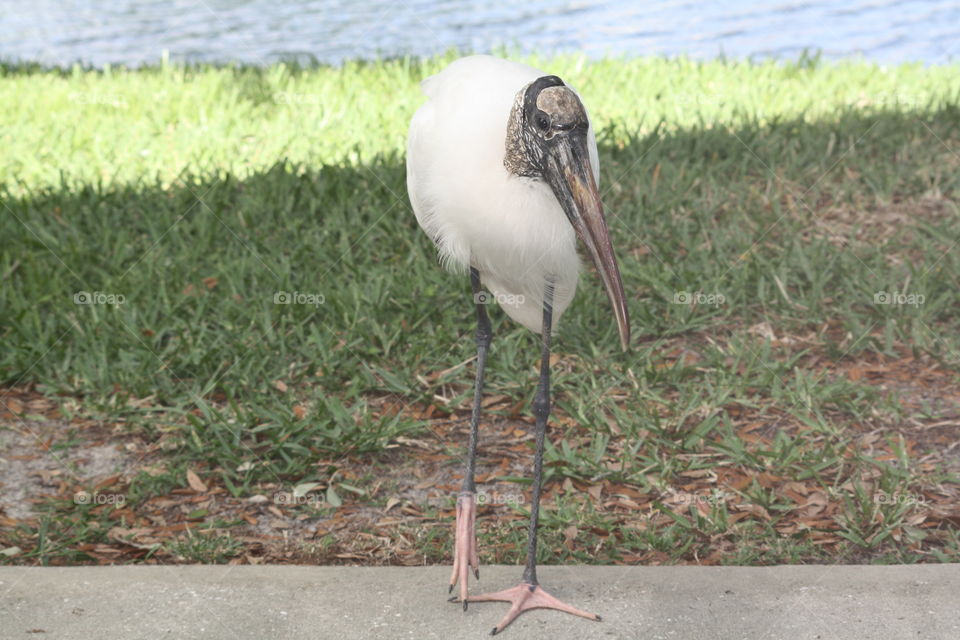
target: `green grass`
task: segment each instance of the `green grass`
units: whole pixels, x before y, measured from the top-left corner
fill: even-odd
[[[132,491],[143,496],[167,490],[190,464],[202,464],[237,497],[263,481],[295,483],[318,477],[317,461],[349,456],[373,459],[398,437],[423,435],[424,423],[397,409],[410,406],[463,410],[469,400],[472,364],[445,372],[473,355],[473,313],[468,282],[437,269],[434,249],[417,227],[406,198],[403,151],[407,122],[421,99],[416,83],[450,58],[349,64],[341,68],[182,68],[43,71],[29,66],[0,66],[0,238],[0,385],[34,384],[61,400],[64,413],[96,416],[165,444],[171,474],[138,479]],[[925,357],[954,375],[960,362],[958,322],[960,141],[960,66],[787,63],[700,62],[654,58],[595,62],[569,57],[534,61],[579,88],[599,132],[603,194],[633,318],[634,349],[622,355],[601,286],[587,273],[555,346],[565,365],[554,369],[555,408],[578,426],[554,426],[563,439],[548,449],[548,479],[610,480],[663,491],[690,469],[737,465],[835,489],[874,463],[847,459],[854,424],[899,425],[917,413],[890,390],[833,371],[853,359]],[[532,397],[537,352],[532,337],[497,314],[486,391],[520,401]],[[668,535],[626,531],[619,538],[677,553],[727,525],[677,513]],[[803,425],[802,432],[778,432],[767,449],[748,446],[736,429],[731,406]],[[754,523],[742,536],[771,543],[775,551],[739,549],[724,561],[744,563],[801,557],[811,546]],[[851,493],[843,531],[857,549],[877,540],[875,506]],[[176,553],[222,559],[233,546],[199,540]],[[876,304],[874,296],[883,291],[924,296],[918,305]],[[78,291],[122,297],[122,304],[75,304]],[[274,304],[278,291],[313,295],[316,304]],[[675,304],[682,293],[714,295],[720,304]],[[911,472],[887,481],[902,489],[915,487],[922,474]],[[748,499],[775,512],[778,498],[757,491]],[[885,527],[895,527],[907,514],[889,511]],[[925,410],[932,421],[948,411],[938,404]],[[941,470],[941,481],[956,482],[955,470]]]

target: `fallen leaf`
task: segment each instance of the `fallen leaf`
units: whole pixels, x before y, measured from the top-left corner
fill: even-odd
[[[326,503],[334,507],[338,507],[342,505],[342,501],[338,495],[335,491],[332,485],[327,487],[326,496]]]
[[[186,475],[189,486],[195,491],[202,493],[206,493],[208,490],[207,486],[199,477],[196,473],[188,469]]]
[[[296,485],[293,490],[293,498],[295,501],[307,495],[311,491],[321,486],[323,483],[315,482],[309,482]]]
[[[578,535],[578,528],[574,525],[570,525],[564,529],[564,543],[567,548],[572,550],[574,547],[574,543]]]

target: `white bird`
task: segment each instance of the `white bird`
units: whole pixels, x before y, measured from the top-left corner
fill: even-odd
[[[561,80],[529,66],[488,56],[470,56],[456,61],[420,85],[429,100],[417,110],[410,124],[407,152],[407,183],[410,200],[420,226],[437,245],[441,263],[454,271],[470,273],[478,322],[476,383],[466,470],[462,491],[458,494],[455,550],[450,592],[459,581],[463,608],[470,602],[496,600],[512,602],[512,608],[492,632],[496,635],[523,611],[534,608],[553,608],[595,620],[600,617],[562,603],[539,587],[536,574],[536,540],[545,431],[550,408],[549,361],[551,335],[573,298],[578,278],[577,236],[583,242],[602,279],[613,308],[623,348],[629,344],[629,323],[621,277],[609,238],[598,189],[599,164],[594,132],[578,94]],[[526,566],[519,586],[487,595],[468,595],[467,581],[470,567],[479,579],[475,534],[476,498],[474,476],[484,369],[492,334],[485,304],[495,300],[511,318],[542,336],[540,383],[533,404],[536,426],[531,511]]]

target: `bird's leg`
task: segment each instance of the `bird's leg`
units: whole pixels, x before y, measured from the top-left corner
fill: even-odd
[[[489,601],[511,602],[511,608],[497,626],[493,628],[491,635],[495,635],[504,629],[518,616],[525,611],[538,608],[554,609],[600,622],[600,616],[577,609],[562,602],[546,592],[539,586],[536,570],[537,534],[542,477],[542,467],[547,421],[550,411],[550,372],[549,368],[552,313],[553,285],[548,283],[544,298],[540,379],[533,405],[533,412],[536,420],[535,433],[535,451],[531,505],[526,564],[520,584],[510,589],[476,596],[469,596],[468,600],[472,602]]]
[[[477,331],[476,336],[477,354],[475,394],[472,412],[466,467],[462,489],[457,499],[454,562],[448,593],[452,591],[458,581],[460,585],[460,598],[465,611],[467,607],[468,576],[469,568],[473,569],[475,577],[479,580],[479,567],[475,533],[476,501],[475,484],[474,479],[485,364],[488,350],[492,337],[492,332],[484,301],[480,299],[481,287],[479,272],[472,267],[470,273],[477,318]],[[455,596],[451,601],[458,601]]]

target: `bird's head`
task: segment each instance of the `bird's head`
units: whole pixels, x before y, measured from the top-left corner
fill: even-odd
[[[591,165],[588,141],[589,121],[584,107],[576,93],[555,76],[544,76],[527,85],[517,94],[508,124],[504,165],[509,172],[518,176],[546,181],[561,205],[570,223],[586,247],[601,277],[613,307],[623,348],[627,349],[630,338],[629,321],[621,278],[610,240],[595,176]]]

